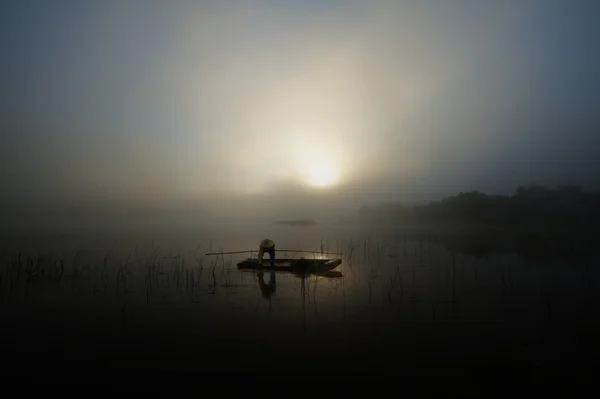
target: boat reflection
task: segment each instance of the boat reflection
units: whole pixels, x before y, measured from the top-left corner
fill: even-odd
[[[260,271],[256,273],[259,287],[263,297],[269,301],[276,291],[276,276],[277,272],[273,271],[269,272],[269,279],[267,283],[265,280],[264,271]],[[321,271],[317,272],[302,272],[304,273],[297,272],[291,273],[303,281],[309,277],[320,277],[329,279],[333,279],[342,278],[343,274],[338,271]],[[284,272],[278,272],[281,273],[286,273]]]
[[[321,277],[331,279],[340,278],[344,277],[343,276],[342,272],[330,270],[328,271],[309,272],[303,273],[292,273],[296,276],[301,278],[305,278],[313,276],[317,277]]]

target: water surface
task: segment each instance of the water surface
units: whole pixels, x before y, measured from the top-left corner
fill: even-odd
[[[569,362],[587,352],[587,361],[595,361],[592,335],[598,323],[596,285],[598,257],[587,253],[570,261],[554,255],[535,259],[497,245],[484,251],[455,246],[431,234],[413,234],[409,231],[342,225],[283,226],[265,223],[249,226],[135,226],[6,235],[3,239],[1,282],[3,349],[23,360],[35,355],[35,365],[46,371],[64,364],[88,364],[128,368],[153,367],[168,370],[261,372],[265,367],[291,373],[308,369],[348,375],[355,373],[428,373],[477,377],[499,370],[539,374],[574,367]],[[207,252],[255,249],[263,238],[272,238],[278,247],[340,252],[343,262],[331,277],[236,270],[236,264],[247,255],[205,256]]]

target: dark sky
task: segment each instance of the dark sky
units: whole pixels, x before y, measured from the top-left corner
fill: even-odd
[[[0,80],[2,183],[8,197],[51,199],[111,193],[145,199],[222,193],[249,195],[298,184],[361,200],[400,198],[433,198],[462,191],[512,192],[517,185],[532,182],[550,185],[572,183],[599,190],[600,174],[600,1],[340,1],[105,1],[93,2],[69,1],[3,1],[0,7]]]

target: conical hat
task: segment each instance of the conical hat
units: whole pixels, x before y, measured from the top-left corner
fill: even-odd
[[[260,248],[264,250],[267,250],[274,249],[275,245],[273,241],[269,239],[265,239],[260,242]]]

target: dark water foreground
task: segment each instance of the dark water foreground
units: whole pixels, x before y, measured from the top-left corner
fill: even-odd
[[[244,377],[341,380],[369,376],[373,378],[419,376],[447,378],[474,384],[490,381],[542,381],[568,377],[584,380],[598,372],[600,312],[597,289],[598,284],[597,257],[587,257],[571,264],[561,259],[527,260],[515,253],[501,253],[478,256],[452,251],[434,242],[382,235],[326,241],[328,250],[344,250],[343,263],[335,272],[325,276],[237,271],[236,264],[242,257],[202,256],[213,242],[195,245],[182,241],[181,249],[153,244],[106,248],[100,240],[78,248],[46,246],[3,252],[1,278],[1,348],[8,375],[67,382],[136,376],[158,378],[177,373],[239,373]]]

